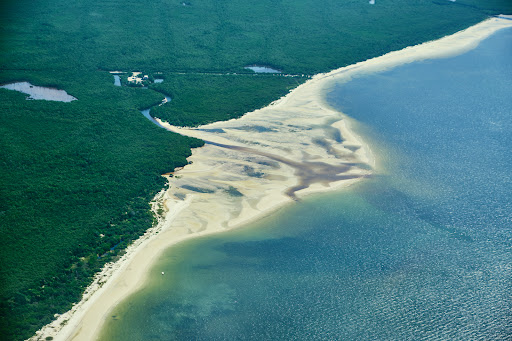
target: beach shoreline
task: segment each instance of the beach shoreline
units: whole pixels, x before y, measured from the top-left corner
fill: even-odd
[[[105,269],[95,277],[94,283],[87,289],[81,302],[41,330],[31,340],[43,340],[50,335],[55,340],[91,340],[97,338],[108,315],[117,304],[138,290],[147,279],[152,265],[161,253],[173,245],[189,239],[218,233],[249,224],[308,194],[342,189],[371,174],[376,162],[370,149],[350,127],[350,119],[326,104],[325,95],[333,85],[350,81],[354,75],[384,71],[400,65],[420,60],[449,57],[466,52],[499,29],[512,26],[512,20],[492,18],[455,34],[438,40],[407,48],[323,74],[318,75],[267,107],[245,115],[240,119],[215,123],[195,129],[177,128],[165,124],[169,130],[203,139],[209,142],[206,146],[195,150],[189,159],[192,163],[168,177],[171,188],[158,193],[152,206],[155,213],[159,205],[165,205],[166,213],[156,225],[128,248],[125,255],[116,263],[106,265]]]

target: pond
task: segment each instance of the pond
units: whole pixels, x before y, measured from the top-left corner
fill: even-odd
[[[66,93],[66,91],[53,88],[37,86],[33,85],[28,82],[16,82],[14,83],[7,84],[0,86],[0,87],[6,89],[13,90],[27,94],[28,94],[27,100],[45,100],[65,102],[70,102],[78,99]]]
[[[114,85],[117,86],[121,86],[121,82],[120,77],[119,75],[113,75],[114,77]]]
[[[248,69],[253,71],[256,73],[282,73],[282,71],[265,66],[258,65],[255,65],[251,66],[247,66],[243,68]]]

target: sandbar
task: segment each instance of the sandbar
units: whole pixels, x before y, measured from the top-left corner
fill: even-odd
[[[210,124],[196,128],[179,128],[160,121],[168,130],[206,140],[206,146],[194,150],[187,166],[168,175],[169,188],[159,193],[152,204],[155,212],[162,207],[166,213],[159,217],[158,224],[127,248],[126,254],[117,262],[105,266],[85,292],[81,301],[68,312],[59,316],[50,324],[41,329],[31,340],[43,340],[50,335],[55,340],[94,340],[114,307],[141,287],[147,279],[151,267],[160,254],[174,244],[188,239],[229,230],[245,225],[266,215],[311,193],[340,189],[371,175],[375,170],[375,160],[368,145],[351,128],[352,120],[325,103],[325,93],[336,84],[347,82],[355,76],[387,70],[397,66],[421,60],[454,56],[470,50],[497,30],[512,26],[511,16],[500,18],[494,17],[467,29],[438,40],[410,47],[316,76],[294,89],[286,96],[266,107],[247,114],[238,119]]]

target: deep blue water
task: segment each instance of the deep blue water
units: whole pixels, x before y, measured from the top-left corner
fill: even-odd
[[[105,331],[104,339],[113,340],[512,340],[512,118],[512,29],[495,34],[476,49],[458,57],[409,64],[384,73],[363,76],[336,88],[327,98],[331,103],[359,122],[357,130],[370,141],[383,169],[376,176],[342,192],[318,195],[286,208],[249,228],[185,243],[167,252],[153,270],[151,284],[116,310]]]

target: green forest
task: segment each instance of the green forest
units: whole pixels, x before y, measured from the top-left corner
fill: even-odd
[[[26,94],[0,88],[0,340],[24,340],[53,319],[54,314],[66,311],[78,300],[94,274],[106,263],[119,257],[127,245],[151,227],[155,220],[149,209],[149,202],[166,184],[163,174],[185,165],[192,148],[200,147],[204,142],[165,131],[143,117],[139,111],[162,102],[165,94],[173,98],[171,102],[152,109],[152,114],[176,125],[191,126],[238,117],[278,99],[313,74],[327,71],[411,45],[438,38],[465,28],[495,14],[512,13],[512,3],[507,0],[410,1],[406,0],[378,1],[372,6],[365,0],[303,0],[255,1],[195,0],[184,6],[180,0],[7,0],[0,3],[0,84],[23,81],[64,90],[78,99],[68,103],[40,100],[26,100]],[[150,74],[161,73],[164,82],[143,87],[115,86],[110,70]],[[266,65],[283,71],[284,75],[263,75],[244,69],[248,65]]]
[[[195,126],[212,122],[240,117],[245,113],[260,108],[285,95],[308,78],[300,76],[290,77],[267,75],[216,75],[194,74],[181,74],[167,77],[165,82],[151,85],[151,88],[174,99],[168,104],[156,107],[151,110],[151,114],[168,122],[173,125],[182,126]]]

